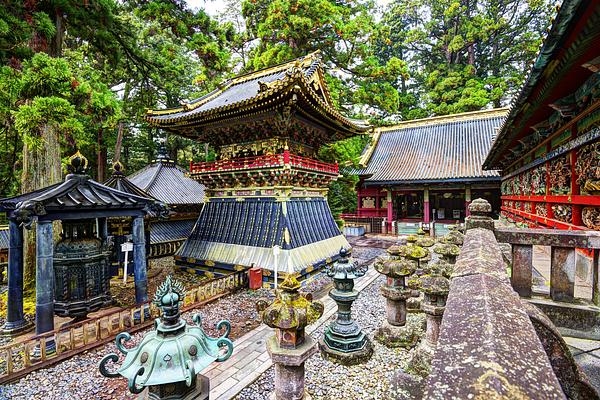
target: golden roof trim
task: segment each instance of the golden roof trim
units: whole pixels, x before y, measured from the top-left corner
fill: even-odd
[[[474,111],[448,115],[431,117],[407,121],[403,121],[391,126],[386,126],[378,128],[383,132],[416,127],[423,126],[445,124],[445,123],[465,121],[472,120],[506,116],[509,110],[509,107],[502,107],[502,108]]]
[[[208,102],[221,94],[230,87],[247,81],[256,79],[295,67],[298,69],[305,68],[314,62],[320,54],[318,50],[303,57],[297,58],[281,64],[245,74],[232,78],[218,85],[218,89],[199,98],[196,102],[182,103],[181,107],[172,108],[160,110],[153,110],[147,109],[146,113],[148,117],[170,114],[193,110]],[[286,77],[266,84],[269,88],[277,86],[278,82],[285,80]],[[316,69],[313,74],[318,70]]]
[[[359,165],[364,168],[366,167],[372,156],[376,147],[377,147],[381,134],[381,128],[377,128],[373,133],[373,135],[367,149],[364,154],[362,154],[359,160]]]

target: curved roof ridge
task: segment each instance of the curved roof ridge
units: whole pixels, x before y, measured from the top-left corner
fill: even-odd
[[[464,121],[479,119],[485,119],[500,116],[506,116],[509,110],[509,107],[502,107],[500,108],[488,109],[484,110],[472,111],[455,114],[422,118],[413,120],[403,121],[393,125],[380,127],[379,129],[383,132],[419,126],[433,125]]]

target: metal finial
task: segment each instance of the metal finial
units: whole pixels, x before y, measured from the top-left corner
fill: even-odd
[[[88,161],[86,157],[78,150],[76,153],[69,157],[68,162],[69,160],[69,164],[67,167],[69,173],[76,174],[84,174],[88,166]]]

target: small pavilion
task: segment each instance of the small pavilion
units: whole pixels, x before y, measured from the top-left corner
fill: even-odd
[[[383,232],[398,234],[414,233],[421,227],[435,230],[437,235],[446,234],[448,225],[463,221],[468,214],[468,206],[472,198],[483,198],[489,201],[494,211],[499,212],[500,178],[496,171],[484,171],[481,165],[508,110],[502,108],[408,121],[375,130],[370,143],[366,147],[360,159],[361,168],[349,170],[360,177],[358,188],[358,205],[356,214],[343,216],[347,222],[358,223],[364,222],[368,230]]]
[[[70,158],[69,172],[64,181],[36,191],[0,200],[0,211],[5,212],[9,221],[8,299],[6,322],[2,329],[4,333],[13,334],[29,329],[30,324],[24,319],[23,306],[23,227],[30,229],[35,221],[36,228],[36,335],[54,330],[55,275],[54,266],[54,256],[53,221],[96,219],[96,235],[104,243],[108,238],[107,217],[122,216],[133,217],[133,258],[135,282],[136,302],[140,304],[147,301],[147,283],[144,226],[144,214],[158,206],[154,200],[113,189],[91,179],[85,172],[88,160],[78,152]],[[53,342],[47,344],[49,351],[54,346]]]

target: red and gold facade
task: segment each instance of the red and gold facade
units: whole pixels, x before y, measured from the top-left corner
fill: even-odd
[[[176,109],[149,112],[146,119],[154,125],[179,135],[212,144],[218,154],[215,162],[190,162],[190,176],[206,186],[206,200],[194,230],[175,256],[177,264],[198,271],[219,274],[254,266],[262,268],[265,282],[273,282],[275,273],[282,280],[288,272],[296,272],[305,277],[335,260],[341,247],[350,247],[334,220],[326,200],[328,185],[339,176],[338,164],[323,163],[315,158],[321,145],[366,131],[368,127],[341,115],[334,107],[325,83],[319,53],[314,53],[293,61],[232,79],[210,94]]]
[[[502,214],[511,220],[532,227],[548,227],[573,230],[600,230],[600,48],[600,6],[597,2],[565,1],[558,14],[522,91],[513,106],[483,167],[502,170]]]

